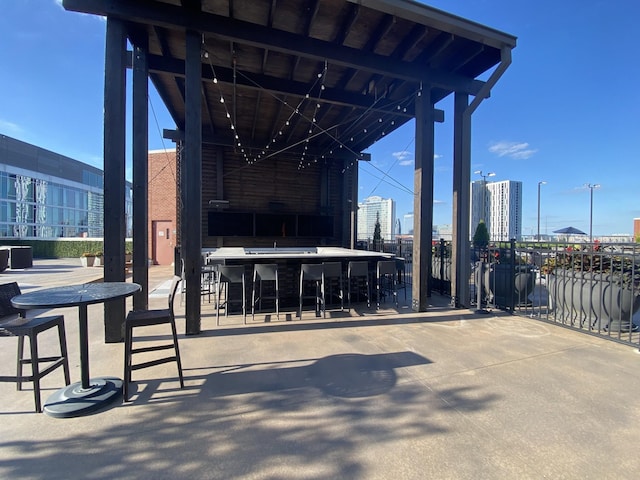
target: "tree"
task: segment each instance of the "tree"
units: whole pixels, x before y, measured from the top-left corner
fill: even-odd
[[[379,212],[377,212],[376,215],[376,221],[374,227],[373,240],[374,246],[374,250],[376,251],[380,251],[381,249],[381,243],[382,239],[381,234],[381,226],[379,220]]]
[[[473,242],[476,247],[482,247],[480,248],[486,247],[489,243],[489,233],[484,220],[480,220],[479,224],[478,224],[473,237]]]

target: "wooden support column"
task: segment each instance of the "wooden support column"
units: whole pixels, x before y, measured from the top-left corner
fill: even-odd
[[[104,276],[104,281],[125,281],[125,136],[126,120],[125,115],[126,93],[126,35],[123,21],[108,16],[106,28],[104,107]],[[125,316],[125,299],[105,302],[105,342],[110,343],[123,341],[123,324]]]
[[[140,310],[148,308],[148,260],[149,256],[148,245],[149,230],[148,217],[148,58],[148,38],[142,35],[135,39],[133,58],[132,126],[133,132],[133,281],[141,285],[143,290],[133,295],[133,308]]]
[[[470,228],[469,224],[470,202],[470,175],[471,155],[470,151],[471,133],[471,115],[468,110],[468,94],[456,92],[454,102],[454,161],[453,194],[452,247],[451,290],[452,305],[456,307],[470,307],[470,293],[469,284],[471,272],[470,265]]]
[[[186,321],[186,335],[192,335],[201,333],[201,297],[200,293],[201,283],[202,215],[202,113],[201,86],[201,35],[195,31],[187,30],[186,35],[185,98],[185,107],[186,113],[184,150],[182,171],[183,175],[184,214],[182,218],[184,234],[181,238],[182,258],[185,265],[185,276],[187,288],[185,309]]]
[[[431,100],[430,86],[426,86],[416,98],[416,137],[414,183],[414,227],[413,260],[412,309],[417,312],[426,311],[428,306],[429,282],[432,252],[433,208],[434,145],[434,110]]]

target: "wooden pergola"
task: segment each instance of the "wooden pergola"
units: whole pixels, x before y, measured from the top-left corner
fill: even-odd
[[[364,150],[414,117],[416,127],[414,193],[413,310],[426,311],[430,268],[433,214],[434,122],[444,120],[444,113],[433,107],[438,101],[454,93],[453,225],[452,294],[456,306],[466,306],[469,296],[469,205],[471,116],[510,64],[515,37],[409,0],[62,0],[65,9],[107,17],[106,36],[104,118],[105,220],[105,281],[124,281],[124,205],[126,69],[133,70],[133,115],[134,281],[143,285],[143,293],[133,299],[135,309],[147,306],[147,224],[148,78],[153,82],[178,128],[165,134],[179,143],[180,241],[188,288],[186,298],[186,334],[200,334],[200,262],[202,246],[232,241],[207,233],[208,205],[237,204],[246,212],[265,215],[297,205],[296,220],[303,215],[330,215],[328,232],[318,232],[318,240],[354,246],[357,199],[357,161],[367,160]],[[236,185],[229,181],[230,172],[252,172],[268,184],[296,181],[296,172],[308,173],[310,198],[292,196],[295,185],[246,200],[246,188],[251,176]],[[108,303],[105,314],[106,341],[120,341],[125,302]],[[260,180],[253,180],[252,190],[260,190]],[[249,241],[259,244],[260,236],[254,233]]]

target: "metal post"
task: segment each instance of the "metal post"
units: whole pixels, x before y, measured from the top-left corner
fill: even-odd
[[[545,181],[539,181],[538,183],[538,187],[537,208],[537,241],[540,241],[540,199],[541,185],[548,183]]]
[[[584,186],[590,189],[590,210],[589,231],[589,237],[590,243],[593,243],[592,227],[593,211],[593,190],[598,188],[601,186],[598,184],[591,184],[589,183]]]

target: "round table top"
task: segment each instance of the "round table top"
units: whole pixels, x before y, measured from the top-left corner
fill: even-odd
[[[131,295],[140,290],[141,286],[137,283],[123,282],[98,282],[96,283],[79,284],[59,287],[48,288],[27,293],[16,296],[11,301],[14,307],[23,309],[46,308],[85,305],[99,303],[109,300],[123,298]]]

